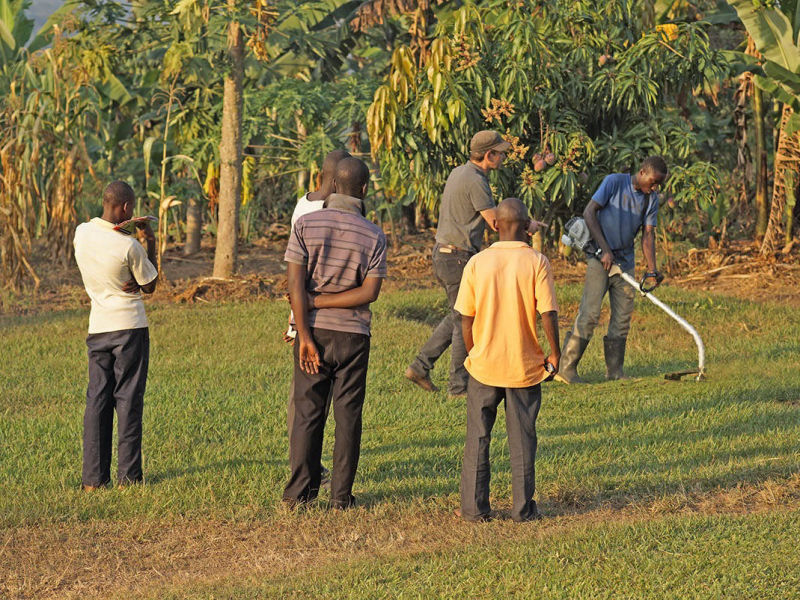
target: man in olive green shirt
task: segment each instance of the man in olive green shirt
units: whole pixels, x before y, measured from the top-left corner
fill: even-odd
[[[466,352],[462,335],[460,315],[453,308],[456,300],[463,270],[468,259],[480,250],[486,223],[494,230],[495,206],[488,180],[488,172],[500,168],[511,145],[495,131],[485,130],[474,135],[470,143],[470,154],[468,162],[454,169],[449,175],[441,200],[438,225],[433,252],[434,273],[446,292],[450,311],[438,325],[411,365],[405,370],[405,377],[427,391],[438,391],[428,375],[438,357],[452,344],[448,391],[451,396],[462,396],[466,394],[468,375],[464,367]]]

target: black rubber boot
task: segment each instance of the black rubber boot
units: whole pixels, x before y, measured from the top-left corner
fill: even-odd
[[[554,378],[563,383],[571,384],[586,383],[577,373],[577,365],[586,349],[588,345],[589,340],[574,336],[570,332],[566,334],[559,364],[559,371]]]
[[[627,339],[623,337],[613,338],[605,336],[603,340],[604,342],[604,351],[606,367],[606,379],[611,380],[615,380],[626,379],[623,370],[624,358]]]

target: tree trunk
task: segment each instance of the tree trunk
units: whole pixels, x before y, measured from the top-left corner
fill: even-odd
[[[784,235],[783,244],[790,244],[793,234],[794,208],[796,204],[797,190],[797,180],[795,171],[791,171],[787,173],[786,184],[786,199],[784,215]]]
[[[643,31],[648,31],[654,27],[655,27],[656,13],[656,0],[644,0],[641,10],[641,22]]]
[[[765,113],[763,91],[754,84],[751,72],[746,72],[739,77],[747,83],[744,96],[738,100],[744,106],[748,93],[752,98],[752,107],[755,130],[755,156],[753,160],[755,167],[755,203],[757,214],[755,237],[757,241],[763,240],[766,231],[768,219],[768,186],[766,130],[764,126]],[[759,60],[763,58],[757,49],[754,39],[748,33],[748,38],[745,53]],[[749,181],[752,175],[749,168],[745,168],[746,181]],[[742,134],[744,143],[746,146],[746,121],[744,121],[745,130]],[[742,119],[745,120],[744,112],[742,109]]]
[[[793,112],[789,105],[784,105],[779,132],[778,146],[775,156],[772,201],[769,219],[760,252],[763,256],[767,256],[775,252],[777,244],[782,242],[784,230],[783,225],[787,196],[786,184],[788,174],[797,172],[800,165],[800,142],[797,131],[791,135],[786,132],[787,123]]]
[[[416,205],[416,225],[418,230],[425,230],[431,227],[430,219],[429,214],[425,207],[418,203]]]
[[[351,125],[351,132],[348,137],[348,144],[350,148],[350,153],[360,153],[361,147],[361,131],[362,133],[361,125],[358,121],[354,121]]]
[[[402,225],[401,227],[404,234],[412,234],[416,233],[415,212],[415,208],[413,204],[401,205],[401,221]]]
[[[767,228],[768,216],[768,202],[767,189],[768,185],[767,162],[767,149],[765,135],[763,97],[762,91],[755,85],[753,91],[753,113],[755,124],[756,146],[755,151],[756,179],[755,201],[757,212],[756,235],[757,240],[763,239]]]
[[[297,172],[297,191],[296,196],[300,196],[302,193],[310,192],[309,176],[309,172],[304,169]],[[307,139],[307,129],[301,119],[302,111],[298,110],[295,114],[295,121],[297,129],[298,141],[302,144]]]
[[[237,269],[238,248],[237,243],[239,224],[239,210],[241,202],[242,176],[242,156],[243,64],[244,44],[242,30],[234,15],[235,9],[235,0],[228,0],[228,6],[232,19],[228,28],[228,55],[230,71],[224,81],[222,127],[220,149],[220,184],[217,241],[213,273],[215,277],[230,277]]]
[[[190,256],[200,251],[202,222],[202,213],[200,204],[197,199],[192,197],[188,199],[186,208],[187,212],[186,217],[186,242],[183,249],[184,256]]]

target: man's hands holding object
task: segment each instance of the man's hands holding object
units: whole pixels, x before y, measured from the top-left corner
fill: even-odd
[[[539,229],[545,230],[549,227],[546,223],[530,219],[527,228],[527,232],[529,236],[533,236]]]
[[[125,234],[130,235],[136,232],[140,241],[144,245],[155,242],[155,236],[150,223],[157,223],[157,218],[150,216],[132,218],[122,222],[114,226],[115,230]],[[142,288],[132,276],[130,280],[123,284],[122,289],[125,293],[134,294],[139,293]]]
[[[643,293],[649,293],[656,289],[664,280],[664,275],[657,271],[647,271],[644,275],[639,285],[640,291]]]
[[[544,367],[548,374],[548,377],[543,381],[550,381],[554,379],[554,377],[558,371],[558,367],[560,360],[560,352],[553,352],[545,359],[544,363]]]
[[[138,293],[141,289],[141,287],[134,278],[132,278],[124,284],[123,283],[122,289],[125,293],[134,294]]]
[[[138,237],[141,243],[146,244],[146,242],[154,242],[155,238],[154,231],[153,232],[149,219],[144,221],[138,221],[135,223],[136,231]]]
[[[610,271],[614,263],[614,256],[612,252],[603,251],[599,259],[603,266],[606,271]]]

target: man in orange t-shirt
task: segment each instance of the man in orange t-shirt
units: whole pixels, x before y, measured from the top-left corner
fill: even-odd
[[[507,198],[496,209],[495,225],[501,240],[471,258],[465,267],[455,308],[462,316],[462,328],[468,356],[464,364],[470,376],[467,391],[467,429],[461,481],[461,517],[468,521],[482,521],[491,518],[489,499],[490,466],[489,461],[489,445],[498,405],[505,399],[507,428],[512,474],[513,520],[521,522],[540,518],[533,496],[535,484],[534,464],[537,444],[535,425],[541,402],[540,383],[555,373],[560,359],[557,307],[553,275],[547,258],[529,246],[527,230],[531,220],[526,207],[518,198]],[[543,328],[551,350],[546,358],[536,335],[536,311],[541,315]]]

